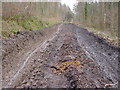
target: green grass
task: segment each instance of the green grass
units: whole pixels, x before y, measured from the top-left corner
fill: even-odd
[[[4,37],[9,37],[9,33],[6,31],[1,30],[3,31],[1,31],[2,37],[6,38]]]
[[[1,34],[2,32],[2,37],[5,38],[9,37],[10,35],[15,34],[18,32],[16,31],[27,30],[39,30],[44,27],[48,27],[56,23],[54,22],[52,22],[48,20],[47,22],[47,20],[45,21],[42,20],[34,17],[22,17],[22,18],[17,16],[15,17],[9,17],[3,20],[5,22],[1,24],[3,24],[2,27],[3,25],[2,30]]]

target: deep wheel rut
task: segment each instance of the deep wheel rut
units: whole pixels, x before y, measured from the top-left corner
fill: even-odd
[[[114,47],[110,46],[109,47],[107,45],[107,51],[103,48],[108,44],[104,43],[99,44],[99,37],[92,35],[84,29],[80,28],[73,24],[65,23],[64,24],[60,24],[57,28],[56,33],[54,33],[52,37],[48,39],[41,44],[41,43],[31,52],[28,55],[24,61],[21,65],[19,69],[7,83],[6,81],[7,85],[4,87],[23,88],[103,88],[107,87],[104,85],[109,84],[114,84],[109,87],[117,87],[117,76],[117,69],[114,65],[118,63],[117,59],[118,49]],[[109,52],[112,56],[107,55],[105,58],[103,54],[100,53],[104,53],[105,55]],[[95,44],[94,48],[93,44]]]

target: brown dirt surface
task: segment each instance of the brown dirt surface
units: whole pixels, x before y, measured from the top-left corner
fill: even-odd
[[[2,60],[3,64],[3,88],[37,88],[105,88],[107,83],[108,84],[114,84],[112,85],[107,85],[110,87],[117,87],[118,77],[118,66],[117,68],[118,60],[119,48],[113,46],[108,43],[107,43],[101,38],[100,38],[89,32],[85,29],[77,27],[76,25],[69,23],[62,23],[64,24],[59,24],[52,26],[54,27],[47,28],[37,31],[29,31],[19,32],[17,35],[10,38],[6,40],[6,39],[2,41],[3,43],[3,56]]]

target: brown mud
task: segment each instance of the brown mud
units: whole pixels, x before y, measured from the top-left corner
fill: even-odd
[[[67,23],[62,23],[64,24],[60,24],[54,25],[55,26],[49,28],[45,28],[41,30],[35,31],[30,31],[18,32],[18,34],[8,39],[2,41],[3,45],[3,51],[2,49],[3,55],[2,61],[3,73],[3,88],[9,88],[7,87],[16,88],[105,88],[107,83],[108,84],[114,84],[109,86],[110,87],[117,87],[118,79],[118,60],[119,48],[112,46],[101,38],[98,37],[93,34],[82,28],[80,28],[73,24]]]

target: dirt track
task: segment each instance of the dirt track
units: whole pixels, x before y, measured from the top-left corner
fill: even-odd
[[[93,34],[82,28],[80,28],[73,24],[68,24],[63,23],[65,24],[58,24],[54,26],[49,28],[45,28],[42,30],[34,31],[18,32],[18,34],[17,35],[10,38],[2,41],[3,45],[3,56],[2,60],[3,74],[3,88],[14,87],[19,88],[23,87],[30,88],[81,88],[104,88],[106,84],[114,84],[108,87],[117,87],[118,79],[117,75],[118,69],[117,67],[118,61],[119,48],[112,46],[104,41],[103,39],[98,37]]]

